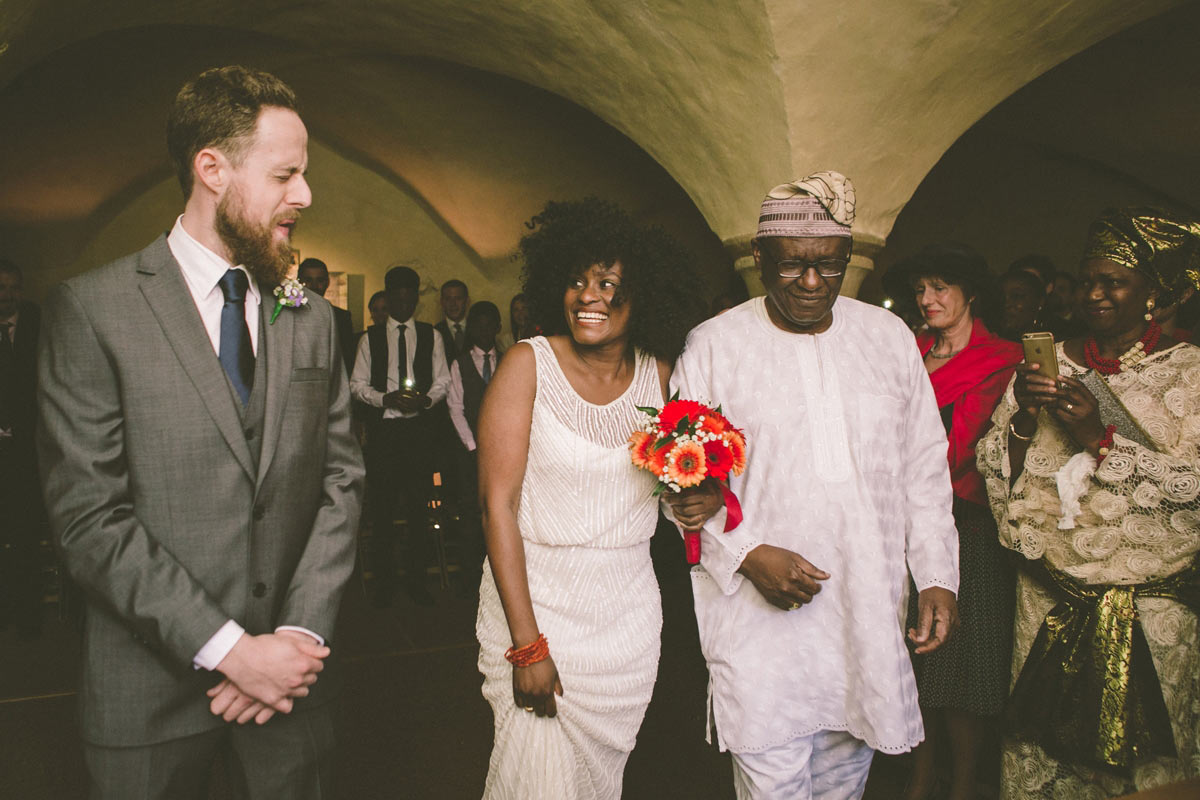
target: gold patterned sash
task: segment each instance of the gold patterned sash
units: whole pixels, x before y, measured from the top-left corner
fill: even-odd
[[[1138,597],[1162,597],[1184,604],[1195,613],[1200,609],[1200,567],[1196,563],[1170,576],[1145,584],[1125,586],[1086,585],[1038,560],[1022,564],[1027,573],[1056,595],[1060,602],[1046,615],[1004,710],[1009,733],[1035,742],[1054,758],[1129,774],[1134,760],[1178,755],[1157,672],[1138,619],[1135,602]]]

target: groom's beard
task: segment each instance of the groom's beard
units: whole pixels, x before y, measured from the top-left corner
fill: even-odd
[[[265,227],[257,227],[246,221],[242,215],[243,207],[240,194],[232,188],[221,200],[216,210],[216,232],[230,253],[233,265],[243,265],[261,287],[270,290],[282,281],[292,263],[292,252],[289,239],[278,243],[273,238],[273,232],[278,222],[284,219],[299,219],[300,213],[298,209],[273,217],[269,225]]]

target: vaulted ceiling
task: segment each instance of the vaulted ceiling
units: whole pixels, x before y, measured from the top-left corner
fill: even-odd
[[[758,201],[769,186],[815,169],[836,168],[853,177],[859,189],[859,229],[866,240],[883,241],[918,186],[951,145],[986,113],[1035,78],[1097,42],[1178,5],[1178,0],[902,0],[564,0],[533,3],[514,0],[189,0],[5,0],[0,10],[0,233],[28,227],[93,229],[167,173],[162,141],[164,111],[181,82],[206,66],[237,61],[271,69],[295,85],[315,139],[402,187],[482,262],[511,254],[525,221],[550,196],[612,193],[652,216],[677,216],[682,208],[732,249],[754,230]],[[1063,128],[1062,138],[1077,139],[1081,131]]]

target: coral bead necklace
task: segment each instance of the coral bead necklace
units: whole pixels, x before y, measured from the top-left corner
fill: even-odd
[[[1157,347],[1162,333],[1161,327],[1156,320],[1151,320],[1145,332],[1139,340],[1123,354],[1114,359],[1102,357],[1094,335],[1088,337],[1084,345],[1084,355],[1087,366],[1104,375],[1114,375],[1126,370],[1141,361]]]

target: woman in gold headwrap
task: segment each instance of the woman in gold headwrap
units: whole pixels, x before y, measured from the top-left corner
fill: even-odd
[[[1003,798],[1107,798],[1200,775],[1200,584],[1197,564],[1200,536],[1200,348],[1170,341],[1153,320],[1152,309],[1200,284],[1200,224],[1146,208],[1107,212],[1092,227],[1080,272],[1082,312],[1088,333],[1057,346],[1058,380],[1038,375],[1037,364],[1022,364],[977,451],[1002,543],[1022,556],[1017,586],[1012,695],[1008,704],[1002,771]]]

